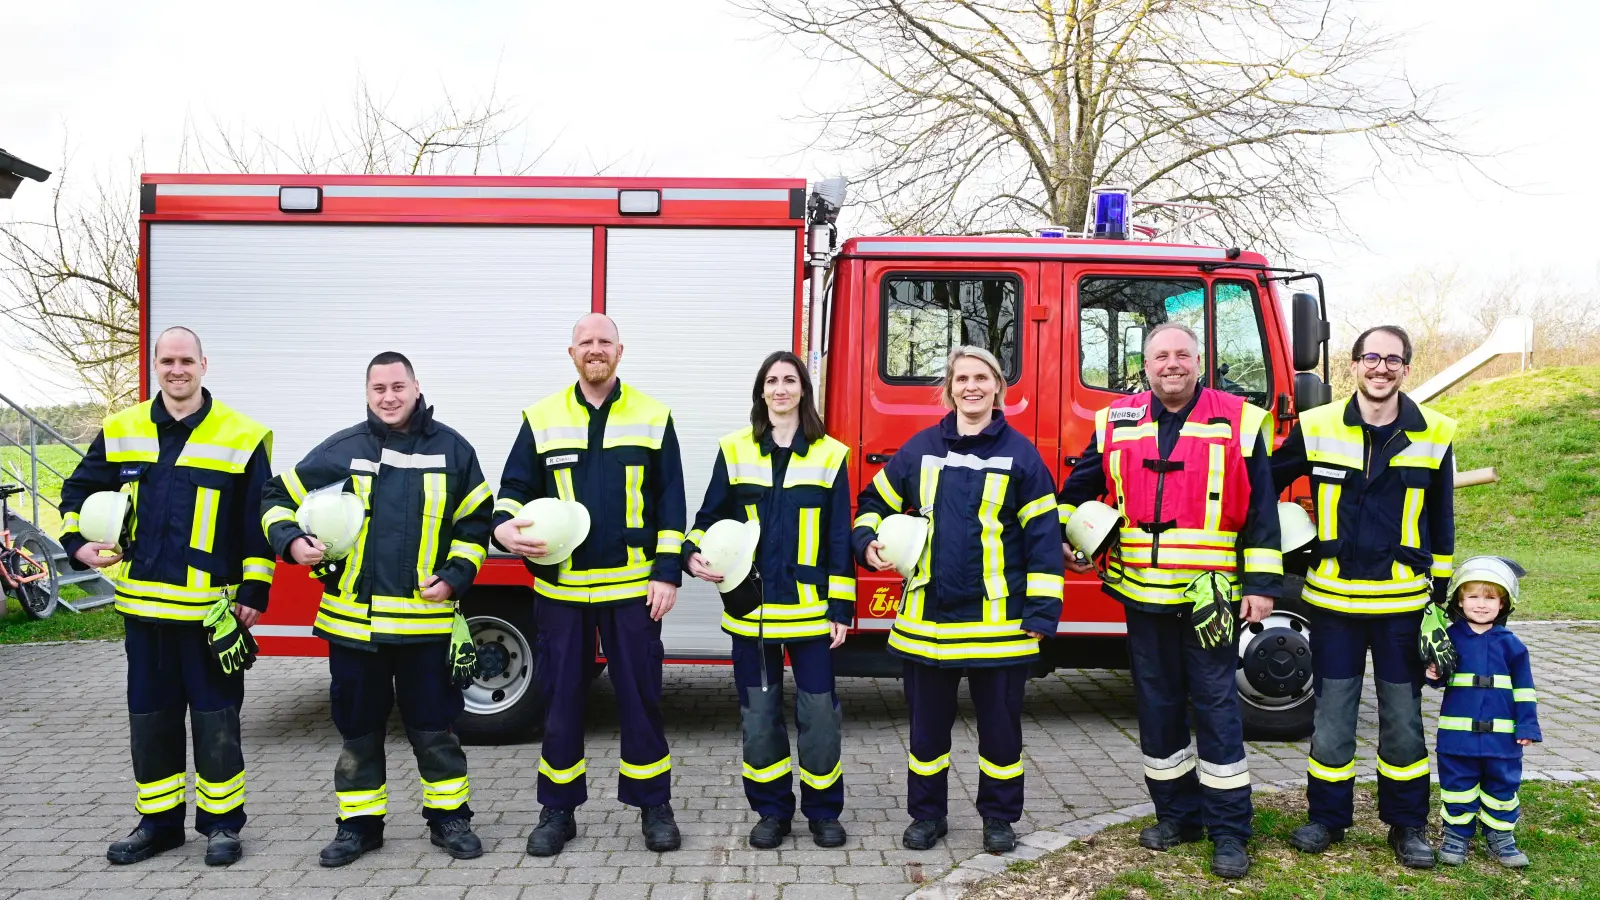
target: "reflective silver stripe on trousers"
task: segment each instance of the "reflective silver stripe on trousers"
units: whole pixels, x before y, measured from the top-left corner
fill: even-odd
[[[444,468],[446,464],[446,456],[442,454],[419,454],[403,453],[386,448],[382,451],[381,464],[396,468],[427,469]]]
[[[1186,774],[1193,769],[1196,756],[1196,747],[1192,744],[1164,759],[1143,756],[1145,775],[1154,780],[1171,780]]]
[[[1233,763],[1224,764],[1212,763],[1200,758],[1198,765],[1198,777],[1202,786],[1220,790],[1225,790],[1246,787],[1250,784],[1250,779],[1247,760],[1242,759]]]
[[[140,452],[159,453],[159,439],[155,438],[126,437],[112,438],[108,437],[105,441],[105,449],[107,454]]]

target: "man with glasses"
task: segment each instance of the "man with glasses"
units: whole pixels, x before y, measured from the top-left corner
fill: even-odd
[[[1379,816],[1389,827],[1388,842],[1403,866],[1430,869],[1436,860],[1424,833],[1429,801],[1429,756],[1424,739],[1420,700],[1424,668],[1418,646],[1424,611],[1429,601],[1442,603],[1451,574],[1454,543],[1452,442],[1456,421],[1412,401],[1401,391],[1413,353],[1409,335],[1398,326],[1384,325],[1365,330],[1353,343],[1351,371],[1358,389],[1348,402],[1301,411],[1298,424],[1271,461],[1278,491],[1304,475],[1310,477],[1318,532],[1315,560],[1306,576],[1303,597],[1313,609],[1311,640],[1317,706],[1308,767],[1309,823],[1297,829],[1290,840],[1299,851],[1320,853],[1341,840],[1352,821],[1357,717],[1368,651],[1372,653],[1379,718],[1377,763]]]

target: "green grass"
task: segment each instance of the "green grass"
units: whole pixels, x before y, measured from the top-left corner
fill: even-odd
[[[1489,553],[1510,557],[1528,569],[1517,616],[1526,619],[1600,619],[1600,554],[1594,553],[1593,540],[1600,531],[1600,366],[1546,368],[1521,375],[1472,384],[1433,405],[1460,421],[1455,443],[1458,470],[1495,466],[1500,482],[1457,491],[1457,562],[1471,555]]]
[[[33,620],[27,617],[14,598],[5,597],[4,617],[0,619],[0,644],[8,644],[76,640],[120,640],[123,635],[123,619],[109,604],[78,615],[59,607],[51,617],[41,620]],[[62,587],[62,596],[70,601],[86,595],[75,584]]]
[[[68,447],[55,444],[40,447],[41,464],[39,468],[40,494],[52,502],[59,502],[62,478],[51,472],[46,466],[52,467],[63,475],[71,476],[81,458]],[[31,472],[30,459],[25,449],[7,445],[0,448],[0,481],[19,481],[25,486],[29,483]],[[62,519],[55,510],[41,501],[39,526],[53,537],[59,534]],[[32,497],[26,493],[7,499],[12,511],[32,521],[33,516]]]
[[[1501,867],[1484,856],[1482,838],[1476,839],[1467,865],[1415,872],[1398,866],[1385,841],[1371,786],[1357,788],[1356,823],[1344,842],[1321,856],[1301,855],[1287,844],[1290,832],[1306,820],[1302,791],[1256,794],[1255,838],[1250,845],[1254,868],[1246,879],[1228,883],[1209,874],[1210,843],[1187,844],[1168,853],[1154,853],[1137,847],[1138,830],[1154,822],[1149,818],[1118,826],[1039,859],[1034,867],[1012,870],[975,886],[968,900],[1013,900],[1030,896],[1103,900],[1199,900],[1322,898],[1333,900],[1573,900],[1600,897],[1600,799],[1595,785],[1534,782],[1521,786],[1522,817],[1517,829],[1518,843],[1533,862],[1522,874]]]

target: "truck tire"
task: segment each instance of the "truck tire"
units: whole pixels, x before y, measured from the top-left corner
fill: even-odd
[[[519,743],[537,739],[542,733],[545,705],[544,691],[538,682],[537,647],[537,627],[532,593],[523,589],[478,589],[462,603],[462,610],[478,646],[480,673],[473,685],[463,691],[465,707],[454,728],[464,743],[481,745]]]
[[[1310,638],[1311,621],[1309,605],[1301,598],[1302,578],[1290,575],[1285,578],[1285,596],[1276,603],[1273,615],[1261,623],[1249,625],[1240,630],[1237,681],[1246,739],[1293,742],[1308,737],[1312,732],[1316,703],[1312,678]]]

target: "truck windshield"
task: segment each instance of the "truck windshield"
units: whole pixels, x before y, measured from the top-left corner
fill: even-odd
[[[916,274],[894,274],[883,278],[883,345],[881,351],[882,378],[891,383],[937,383],[942,377],[949,352],[959,345],[974,345],[989,350],[999,360],[1008,383],[1015,383],[1019,373],[1019,325],[1020,287],[1016,278],[1007,275],[939,276]]]
[[[1166,322],[1179,322],[1194,330],[1205,347],[1205,283],[1198,279],[1088,277],[1079,281],[1078,296],[1080,351],[1080,378],[1086,386],[1122,393],[1134,393],[1144,389],[1142,347],[1147,329]]]

